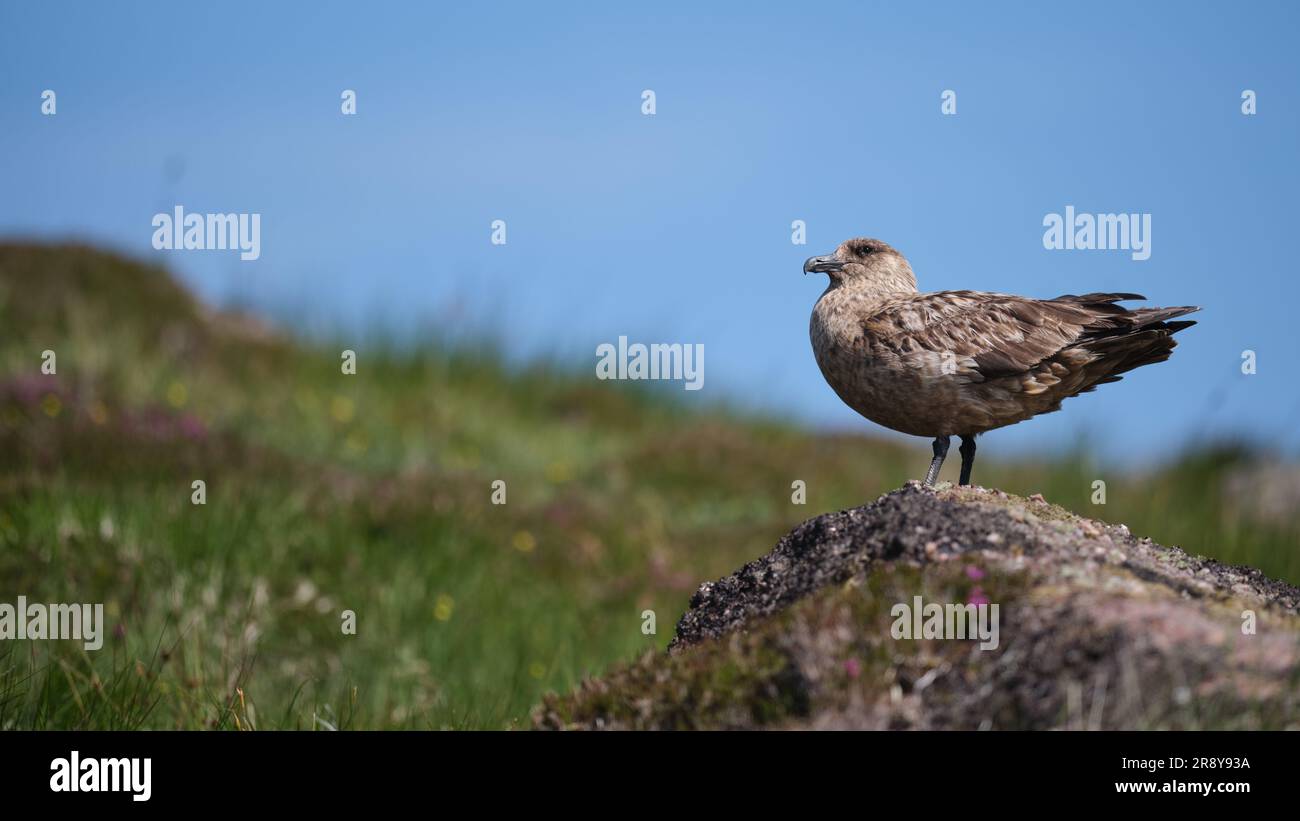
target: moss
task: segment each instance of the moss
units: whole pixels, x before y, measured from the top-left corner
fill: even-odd
[[[891,564],[870,575],[825,590],[796,603],[777,616],[759,621],[750,630],[709,641],[678,655],[645,655],[630,665],[616,666],[597,682],[589,681],[566,696],[550,694],[534,714],[535,725],[544,728],[718,729],[799,726],[815,715],[839,712],[856,702],[888,700],[891,686],[900,685],[906,693],[928,670],[960,663],[973,653],[974,641],[894,640],[889,633],[895,618],[890,609],[919,595],[927,602],[966,602],[977,587],[1003,608],[1010,607],[1026,593],[1026,578],[1020,574],[988,574],[977,583],[967,574],[968,563],[952,562],[936,568]]]

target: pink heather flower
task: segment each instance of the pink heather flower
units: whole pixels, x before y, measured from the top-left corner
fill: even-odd
[[[197,416],[190,414],[185,414],[180,417],[178,426],[182,436],[191,439],[203,439],[207,434],[207,430],[202,420]]]
[[[983,570],[975,566],[967,566],[965,569],[966,575],[971,579],[977,581],[984,578],[986,574]]]
[[[204,439],[208,434],[207,427],[199,417],[192,414],[174,414],[160,407],[149,407],[137,412],[129,412],[123,415],[123,425],[130,434],[154,441],[165,442],[183,438],[194,440]]]
[[[23,374],[0,382],[0,399],[11,398],[20,406],[26,408],[37,408],[47,394],[53,394],[61,400],[65,398],[59,378],[54,375]]]
[[[978,606],[982,605],[986,605],[991,602],[981,587],[975,585],[970,592],[967,603]]]
[[[861,666],[857,659],[851,658],[844,662],[845,671],[848,676],[855,679],[861,674]]]

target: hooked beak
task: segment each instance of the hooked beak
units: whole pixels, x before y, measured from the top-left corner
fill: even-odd
[[[835,260],[834,255],[812,256],[805,261],[803,268],[804,273],[823,273],[838,272],[844,267],[844,263]]]

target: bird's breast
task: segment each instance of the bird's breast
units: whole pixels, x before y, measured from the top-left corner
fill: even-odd
[[[816,360],[825,379],[842,401],[867,419],[894,430],[915,435],[934,436],[944,433],[954,423],[947,417],[957,386],[953,378],[944,374],[936,361],[931,363],[923,350],[904,355],[886,346],[876,346],[860,321],[847,322],[833,310],[827,310],[819,303],[811,319],[810,334]]]

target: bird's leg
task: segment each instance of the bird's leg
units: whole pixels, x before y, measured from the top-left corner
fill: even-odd
[[[935,439],[933,443],[933,459],[925,479],[924,484],[928,486],[933,486],[937,480],[940,470],[948,451],[951,439],[947,436],[940,436]]]
[[[961,438],[961,444],[959,448],[959,452],[961,456],[961,467],[959,485],[970,485],[970,477],[976,450],[975,435],[965,436],[964,434]]]

